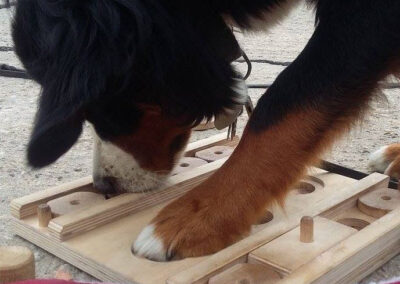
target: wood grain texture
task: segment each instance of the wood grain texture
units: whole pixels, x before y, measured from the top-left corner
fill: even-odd
[[[250,262],[254,261],[255,262],[262,263],[276,269],[284,274],[288,274],[317,257],[325,251],[344,239],[357,232],[357,230],[351,228],[333,221],[320,217],[315,217],[314,222],[314,238],[313,242],[305,243],[299,239],[301,227],[298,227],[252,252],[249,256]]]
[[[47,204],[42,204],[37,207],[38,223],[40,227],[47,227],[49,223],[52,218],[52,214],[50,206]]]
[[[400,251],[400,209],[396,209],[381,218],[357,233],[339,243],[309,263],[303,266],[281,281],[280,284],[287,283],[352,283],[356,282],[364,277],[389,257]]]
[[[123,194],[90,207],[86,207],[63,216],[54,219],[50,222],[48,227],[51,235],[59,240],[66,240],[76,236],[82,233],[96,228],[126,216],[146,209],[171,200],[182,195],[206,179],[226,161],[225,159],[219,161],[201,166],[193,170],[171,177],[170,182],[171,186],[167,186],[153,193],[137,193]]]
[[[183,156],[190,157],[194,157],[196,152],[215,146],[225,146],[236,147],[239,142],[240,138],[236,136],[231,140],[227,140],[227,133],[222,133],[215,135],[208,138],[191,143],[188,145],[185,151],[185,155]]]
[[[243,264],[238,264],[228,269],[222,273],[213,277],[209,280],[208,284],[271,284],[275,283],[281,279],[281,276],[276,272],[262,265],[256,264]]]
[[[11,209],[11,214],[18,219],[22,219],[31,215],[36,214],[37,206],[41,204],[44,204],[53,199],[61,197],[75,192],[84,191],[94,191],[92,184],[92,177],[85,177],[80,179],[48,189],[36,192],[32,194],[13,200],[10,205]]]
[[[300,241],[304,243],[312,243],[314,240],[314,221],[312,217],[308,216],[305,216],[301,218],[300,225]]]
[[[389,212],[395,209],[400,207],[400,192],[397,190],[386,188],[382,188],[365,195],[359,198],[358,203],[358,208],[364,213],[375,218],[379,218],[383,216]]]
[[[305,215],[314,216],[320,215],[324,212],[339,212],[337,208],[350,208],[349,203],[354,205],[353,197],[362,195],[363,193],[368,192],[380,187],[387,186],[389,182],[389,177],[381,174],[375,173],[357,182],[353,180],[321,171],[314,171],[312,175],[322,180],[325,184],[325,188],[308,195],[299,195],[293,192],[289,194],[285,208],[285,212],[280,216],[274,211],[275,218],[264,229],[240,242],[209,257],[209,258],[170,278],[168,284],[206,283],[210,277],[221,271],[225,267],[234,261],[245,256],[253,250],[258,248],[297,226],[301,217]]]
[[[172,175],[174,175],[189,171],[194,169],[200,166],[207,164],[208,162],[204,160],[198,158],[188,157],[183,157],[177,164],[174,169],[172,173]]]
[[[28,248],[16,246],[9,247],[0,247],[0,283],[7,283],[14,282],[31,279],[35,279],[35,265],[34,256],[32,252]]]
[[[264,225],[259,225],[256,233],[244,240],[224,250],[213,255],[200,258],[193,258],[167,263],[159,263],[146,260],[133,256],[130,250],[131,245],[141,231],[166,203],[144,209],[138,209],[138,211],[116,219],[112,222],[89,231],[79,234],[75,237],[62,242],[51,236],[48,230],[43,230],[38,227],[36,215],[19,221],[15,219],[15,232],[34,243],[101,280],[122,283],[165,283],[168,278],[170,283],[206,283],[210,277],[221,272],[235,264],[246,262],[248,253],[298,225],[301,215],[315,215],[335,205],[329,201],[343,202],[353,193],[362,189],[350,187],[356,182],[354,180],[325,172],[321,170],[316,170],[311,174],[323,180],[326,187],[324,190],[318,190],[309,195],[290,194],[287,204],[286,213],[278,208],[271,208],[275,219]],[[308,199],[311,205],[316,203],[318,207],[304,206],[304,202]],[[375,176],[371,181],[379,181],[387,177],[380,175],[379,177]],[[303,209],[299,211],[299,203],[303,203]],[[343,194],[342,198],[334,198],[338,194]]]
[[[232,147],[226,146],[216,146],[196,152],[195,156],[203,160],[210,162],[216,161],[220,159],[228,157],[232,154],[234,149]]]
[[[78,210],[84,208],[91,206],[95,206],[97,204],[102,204],[105,200],[105,196],[102,194],[90,192],[77,192],[65,196],[54,199],[48,202],[47,203],[51,209],[53,217],[59,217]]]
[[[313,168],[309,174],[316,180],[321,181],[315,190],[304,192],[295,189],[289,193],[284,212],[277,206],[265,209],[271,211],[273,218],[270,222],[260,225],[255,225],[251,235],[245,239],[213,255],[197,258],[192,258],[166,263],[157,263],[134,256],[130,250],[132,243],[147,224],[168,202],[182,194],[206,178],[225,162],[221,160],[172,177],[171,186],[152,194],[129,194],[118,196],[94,206],[90,206],[54,219],[48,224],[61,224],[57,230],[63,233],[67,232],[64,241],[54,235],[54,229],[39,227],[37,215],[29,215],[22,220],[14,219],[15,232],[19,235],[94,276],[105,281],[124,283],[168,283],[172,284],[185,283],[207,283],[210,278],[223,272],[236,264],[247,262],[249,253],[259,248],[296,227],[304,215],[314,217],[327,212],[333,216],[340,212],[338,208],[351,208],[355,203],[354,198],[388,184],[388,176],[373,174],[362,180],[358,181]],[[43,198],[39,195],[26,201],[30,206]],[[226,140],[219,142],[213,139],[212,143],[225,143]],[[198,144],[191,149],[205,146]],[[51,199],[51,195],[46,196]]]

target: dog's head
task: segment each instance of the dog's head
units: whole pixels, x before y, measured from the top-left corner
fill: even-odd
[[[81,134],[83,124],[86,120],[93,124],[97,138],[94,176],[96,185],[107,190],[113,188],[135,190],[131,187],[139,184],[138,191],[157,187],[170,171],[188,141],[191,127],[205,118],[209,118],[232,108],[238,103],[235,91],[235,73],[230,64],[232,55],[238,51],[227,27],[220,16],[202,7],[194,7],[183,1],[135,0],[19,0],[13,24],[13,36],[16,52],[31,76],[42,88],[37,114],[28,149],[28,163],[34,167],[43,167],[55,161],[71,148]],[[218,42],[223,36],[234,43],[231,52]]]

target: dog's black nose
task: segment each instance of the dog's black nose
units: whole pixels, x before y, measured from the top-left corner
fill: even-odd
[[[112,177],[95,177],[93,182],[95,189],[96,189],[100,192],[106,195],[107,194],[114,194],[117,192],[116,187],[116,179]]]

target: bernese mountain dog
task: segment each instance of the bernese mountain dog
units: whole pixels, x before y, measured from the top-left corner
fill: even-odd
[[[13,26],[13,37],[17,54],[32,78],[42,86],[41,95],[27,154],[29,164],[36,168],[47,166],[69,150],[81,134],[83,122],[88,121],[93,125],[96,141],[94,177],[96,187],[105,192],[155,189],[164,183],[188,141],[192,127],[204,119],[231,112],[243,103],[238,87],[240,79],[231,64],[240,49],[230,29],[230,24],[247,31],[266,31],[286,15],[300,1],[296,0],[18,0]],[[288,190],[333,142],[342,133],[362,116],[386,76],[400,72],[400,0],[309,0],[316,10],[316,29],[310,40],[294,62],[282,72],[258,102],[238,146],[228,161],[206,181],[164,208],[139,235],[132,248],[137,255],[159,261],[210,254],[229,246],[244,237],[272,202],[282,203]],[[399,145],[382,149],[374,159],[383,166],[391,164],[389,173],[400,170]]]

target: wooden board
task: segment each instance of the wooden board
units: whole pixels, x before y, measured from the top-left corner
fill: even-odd
[[[185,283],[207,283],[209,279],[240,263],[247,263],[253,252],[297,227],[302,216],[313,216],[316,220],[320,220],[319,216],[333,220],[340,213],[353,211],[359,197],[376,189],[387,186],[389,177],[379,174],[373,174],[359,181],[313,168],[303,182],[290,192],[284,210],[278,207],[268,208],[274,218],[263,220],[267,223],[253,226],[252,234],[243,240],[213,255],[197,258],[192,258],[165,263],[160,263],[138,258],[131,253],[130,247],[140,232],[148,223],[167,203],[183,194],[202,181],[223,164],[225,160],[220,160],[172,177],[169,186],[155,193],[147,194],[125,194],[86,208],[69,213],[51,220],[48,228],[40,227],[33,209],[43,202],[54,198],[78,191],[88,191],[88,180],[83,190],[75,190],[71,186],[61,187],[17,200],[12,203],[15,232],[19,235],[101,280],[122,283],[168,283],[172,284]],[[227,141],[220,134],[219,138],[213,137],[204,142],[190,145],[185,156],[193,157],[196,152],[217,145],[225,145],[234,146],[239,141]],[[356,270],[366,273],[382,259],[386,259],[393,253],[389,249],[382,252],[375,251],[367,259],[372,265],[356,266]],[[347,231],[352,233],[350,237],[344,237],[336,242],[345,241],[369,228],[357,232],[349,227]],[[332,242],[323,249],[330,251],[337,245]],[[296,274],[303,266],[286,276],[283,280]],[[352,278],[351,274],[355,271],[350,269],[344,277]],[[329,272],[342,264],[340,262],[328,269]],[[381,220],[369,219],[374,225]],[[315,261],[311,258],[304,266]],[[335,227],[343,227],[335,222]],[[393,245],[392,240],[388,243]]]

